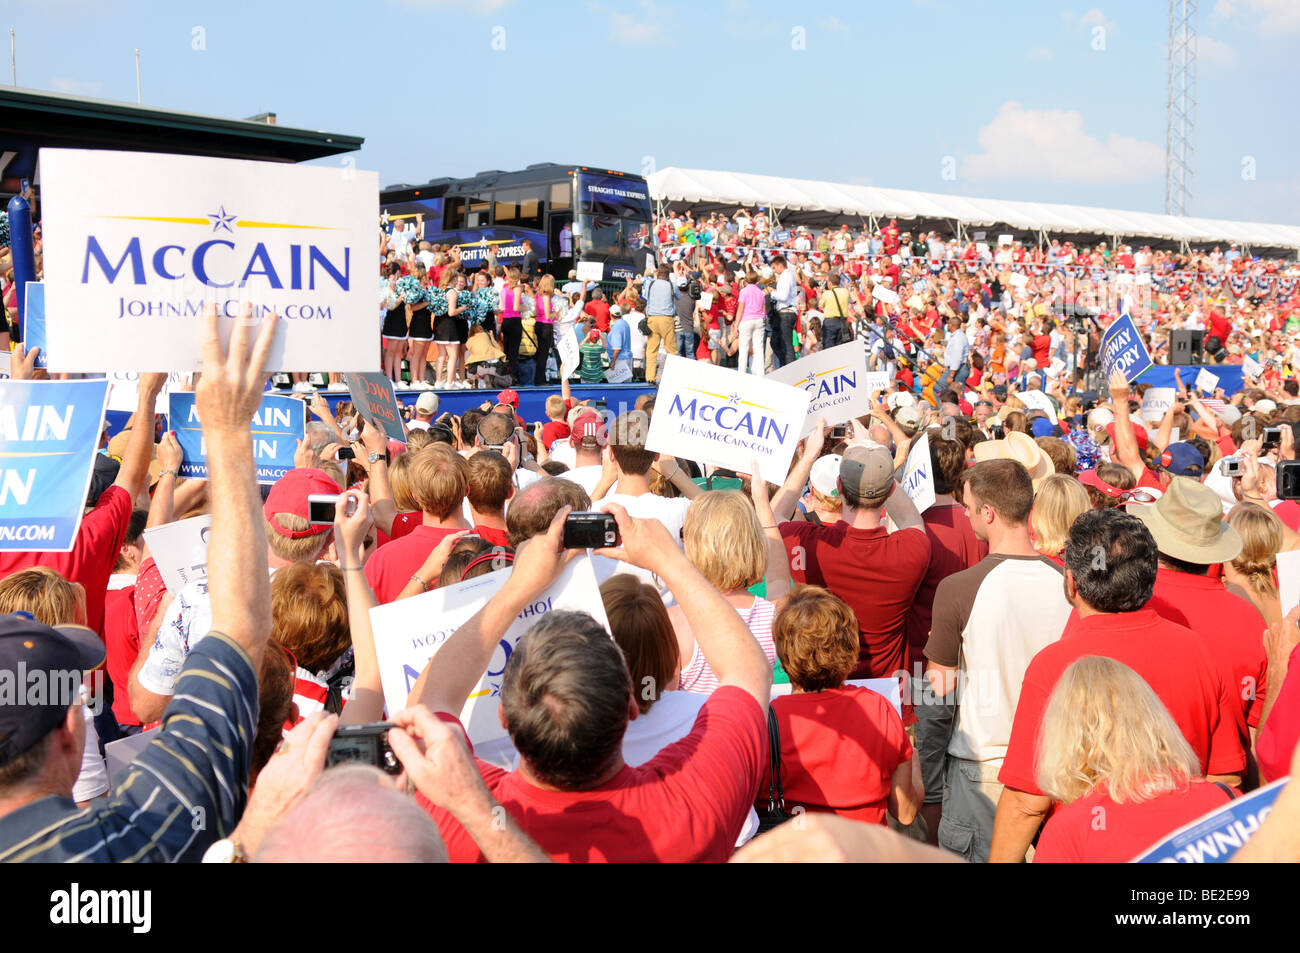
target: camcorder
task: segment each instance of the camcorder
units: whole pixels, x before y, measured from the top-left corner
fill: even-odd
[[[326,760],[326,767],[352,762],[370,765],[390,775],[397,775],[404,769],[388,743],[388,732],[394,725],[388,721],[368,724],[343,726],[337,729],[330,742]]]

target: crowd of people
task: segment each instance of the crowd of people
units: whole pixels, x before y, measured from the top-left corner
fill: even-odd
[[[142,375],[135,417],[107,449],[72,552],[0,554],[0,667],[83,673],[73,697],[21,698],[0,708],[0,860],[180,860],[675,861],[867,859],[1069,862],[1130,860],[1184,824],[1290,772],[1300,736],[1300,609],[1282,602],[1277,556],[1300,548],[1300,506],[1279,491],[1300,439],[1300,401],[1293,377],[1277,389],[1256,380],[1220,403],[1186,388],[1150,430],[1137,418],[1145,386],[1115,374],[1101,395],[1046,393],[1049,409],[1021,399],[1038,381],[977,389],[957,374],[920,396],[898,379],[846,431],[814,426],[780,484],[646,449],[653,396],[615,416],[574,400],[566,387],[547,402],[545,422],[523,420],[512,388],[456,417],[423,398],[405,441],[396,441],[352,406],[317,399],[293,469],[263,493],[256,484],[249,433],[277,320],[238,322],[225,350],[210,312],[196,397],[209,453],[208,480],[178,480],[181,451],[171,434],[155,437],[154,404],[164,376]],[[385,703],[372,609],[494,572],[506,575],[485,606],[448,636],[396,711]],[[590,558],[608,627],[587,611],[548,611],[520,638],[500,675],[501,741],[471,747],[460,718],[507,631],[572,561]],[[171,592],[142,531],[203,513],[212,517],[205,576]],[[325,768],[338,728],[381,723],[398,777],[363,762]],[[1289,787],[1242,858],[1293,860],[1300,809]],[[596,509],[614,516],[618,544],[588,551],[563,545],[567,516]],[[934,501],[920,510],[899,482],[910,451],[925,438],[933,471]],[[110,781],[102,746],[149,731],[143,752]],[[310,519],[310,496],[338,498],[333,524]],[[15,378],[34,375],[21,343],[12,354]]]

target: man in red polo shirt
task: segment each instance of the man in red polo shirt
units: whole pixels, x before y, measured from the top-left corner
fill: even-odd
[[[155,401],[166,380],[167,374],[142,374],[139,381],[137,409],[128,423],[130,434],[114,483],[100,495],[93,507],[82,520],[71,552],[26,552],[12,551],[0,553],[0,579],[27,568],[42,566],[53,569],[66,579],[81,584],[85,591],[88,627],[102,635],[107,586],[125,537],[134,502],[145,486],[153,453]],[[16,360],[11,361],[17,380],[22,376],[23,354],[15,349]]]
[[[421,525],[400,538],[391,540],[378,548],[365,565],[365,574],[380,604],[393,602],[412,579],[418,579],[427,590],[434,581],[417,575],[428,556],[445,536],[471,528],[461,513],[468,486],[468,467],[464,458],[445,444],[432,444],[415,455],[408,468],[408,479],[412,494],[422,513]]]
[[[1114,509],[1087,511],[1074,521],[1065,551],[1065,592],[1075,609],[1060,639],[1039,652],[1026,669],[1005,758],[998,779],[1005,786],[997,807],[990,861],[1021,862],[1052,802],[1038,787],[1035,761],[1039,729],[1049,699],[1062,672],[1078,658],[1093,655],[1112,658],[1132,668],[1147,681],[1178,724],[1208,778],[1239,786],[1247,759],[1241,741],[1245,732],[1241,707],[1219,674],[1219,669],[1194,632],[1164,619],[1147,606],[1154,588],[1158,562],[1156,542],[1140,519]]]
[[[1239,556],[1243,543],[1237,532],[1222,519],[1222,504],[1215,491],[1188,477],[1175,477],[1155,505],[1128,504],[1127,510],[1144,522],[1159,548],[1159,567],[1150,607],[1164,618],[1195,631],[1220,670],[1221,677],[1238,702],[1248,725],[1257,728],[1263,704],[1265,681],[1265,656],[1262,634],[1267,624],[1252,602],[1225,589],[1222,579],[1207,575],[1211,564],[1226,563]],[[1249,737],[1242,738],[1244,748],[1250,749]]]
[[[598,289],[593,291],[591,300],[587,302],[584,308],[585,313],[592,316],[595,320],[596,328],[606,335],[610,329],[610,307],[604,299],[604,293]]]
[[[520,756],[519,768],[508,772],[481,761],[476,764],[490,792],[528,835],[557,862],[668,862],[723,861],[730,856],[757,792],[768,758],[767,717],[772,668],[741,617],[697,571],[659,520],[632,520],[618,504],[606,504],[618,523],[622,547],[596,551],[656,574],[671,589],[720,685],[701,707],[690,733],[641,766],[631,768],[622,761],[623,734],[637,701],[623,654],[603,627],[584,612],[549,611],[519,640],[505,667],[499,714]],[[548,588],[578,551],[562,548],[566,506],[557,513],[548,530],[523,544],[505,586],[432,657],[413,689],[407,705],[423,705],[453,725],[507,629]],[[417,799],[437,821],[452,862],[482,860],[482,853],[461,824],[421,795]]]
[[[823,586],[845,601],[857,615],[860,632],[859,662],[851,678],[890,678],[905,672],[907,657],[906,616],[929,565],[931,545],[918,510],[894,479],[894,459],[887,449],[864,436],[853,440],[842,456],[837,486],[843,506],[841,520],[827,526],[803,522],[779,522],[795,582]],[[808,436],[805,452],[772,506],[777,522],[790,517],[797,491],[785,492],[791,487],[802,489],[821,450],[824,435],[818,427]],[[884,510],[898,529],[892,533],[886,530]]]

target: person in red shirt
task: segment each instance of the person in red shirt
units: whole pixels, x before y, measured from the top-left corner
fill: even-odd
[[[1257,727],[1262,710],[1265,675],[1265,656],[1262,637],[1266,621],[1252,602],[1226,589],[1222,579],[1208,574],[1211,565],[1230,562],[1240,554],[1243,544],[1238,532],[1222,520],[1222,503],[1215,491],[1189,477],[1175,477],[1155,505],[1128,504],[1127,511],[1144,522],[1159,548],[1159,566],[1150,607],[1164,618],[1195,631],[1218,666],[1224,682],[1239,701],[1247,726]],[[1243,747],[1249,751],[1250,738],[1242,737]]]
[[[907,612],[908,671],[918,678],[922,674],[914,669],[924,666],[924,648],[929,639],[932,610],[936,588],[942,580],[975,565],[988,554],[988,542],[977,537],[963,505],[954,499],[953,492],[966,469],[965,450],[961,442],[944,439],[932,430],[928,438],[936,501],[922,513],[924,528],[930,542],[930,559],[925,575]]]
[[[690,733],[638,768],[624,764],[621,751],[627,721],[638,709],[623,653],[602,625],[583,612],[549,611],[520,638],[506,665],[501,686],[500,717],[520,757],[518,770],[506,771],[481,761],[476,764],[488,790],[530,838],[557,862],[682,862],[727,860],[755,798],[768,751],[766,716],[771,684],[771,666],[738,613],[703,579],[659,520],[635,520],[613,503],[606,505],[618,523],[622,546],[596,553],[628,562],[661,578],[679,603],[720,686],[704,703]],[[412,691],[408,704],[425,706],[453,726],[510,625],[553,583],[566,563],[580,554],[561,545],[567,506],[558,512],[546,532],[521,546],[508,581],[472,620],[456,630],[429,662]],[[453,862],[484,859],[470,835],[448,812],[421,795],[417,800],[435,818]]]
[[[552,394],[546,398],[545,410],[549,421],[542,427],[541,442],[544,448],[549,451],[553,444],[558,440],[566,438],[570,435],[570,427],[565,418],[571,399],[567,401],[562,395]],[[563,382],[567,392],[567,380]]]
[[[489,450],[481,450],[468,459],[466,496],[469,502],[474,534],[497,547],[508,545],[505,512],[506,503],[514,494],[513,471],[509,463],[500,452]]]
[[[905,827],[913,822],[922,796],[919,767],[900,715],[884,696],[865,688],[845,684],[845,679],[858,660],[858,625],[851,609],[840,599],[820,587],[807,586],[790,598],[774,619],[773,635],[778,655],[793,692],[774,699],[771,706],[779,729],[782,787],[787,811],[800,806],[810,812],[827,812],[867,823],[884,825],[886,812]],[[770,766],[759,786],[756,807],[764,811],[770,798],[771,772]]]
[[[1036,747],[1044,710],[1062,672],[1077,659],[1093,654],[1127,664],[1146,680],[1169,711],[1195,753],[1201,774],[1239,786],[1247,758],[1240,740],[1245,733],[1240,704],[1225,685],[1214,662],[1195,633],[1160,617],[1147,606],[1154,587],[1158,563],[1157,546],[1142,520],[1113,508],[1086,512],[1074,522],[1065,552],[1067,596],[1075,608],[1060,640],[1039,651],[1026,670],[1004,762],[998,778],[1005,788],[998,802],[990,861],[1020,862],[1053,800],[1039,788],[1035,766]]]
[[[154,447],[154,421],[155,401],[167,378],[167,374],[141,374],[139,380],[137,409],[127,424],[130,434],[114,483],[102,493],[82,520],[71,552],[34,552],[12,551],[0,552],[0,579],[26,568],[46,565],[68,580],[82,584],[86,594],[87,626],[103,637],[105,594],[125,536],[135,500],[146,486]],[[15,379],[22,379],[23,351],[14,349],[12,363]]]
[[[604,334],[608,334],[610,327],[610,307],[604,299],[604,293],[598,289],[592,292],[592,297],[584,307],[584,312],[595,319],[596,328]]]
[[[1051,343],[1050,333],[1052,329],[1050,319],[1043,319],[1035,324],[1033,331],[1031,344],[1033,355],[1038,368],[1047,369],[1051,363],[1050,349]]]
[[[780,522],[788,518],[821,450],[824,434],[816,427],[807,439],[805,450],[772,507],[791,562],[792,575],[796,582],[822,586],[843,599],[856,614],[860,635],[859,661],[851,678],[892,678],[906,672],[907,651],[906,616],[930,562],[930,541],[916,507],[894,479],[894,462],[889,450],[864,437],[855,438],[842,455],[837,485],[843,505],[841,521],[823,527],[805,522]],[[885,510],[897,529],[888,533],[884,521]]]
[[[1267,662],[1267,677],[1257,739],[1256,753],[1263,781],[1270,782],[1287,775],[1292,758],[1300,743],[1300,629],[1296,626],[1300,617],[1300,606],[1296,606],[1281,622],[1272,623],[1264,637]]]
[[[1038,749],[1038,785],[1063,806],[1044,825],[1033,862],[1129,862],[1177,829],[1231,800],[1225,787],[1204,782],[1196,756],[1171,715],[1147,683],[1129,667],[1106,657],[1082,657],[1063,671],[1044,714]]]
[[[380,604],[394,601],[419,570],[430,553],[444,537],[469,528],[462,515],[462,503],[466,495],[468,479],[468,465],[465,459],[445,444],[432,444],[414,456],[407,470],[411,492],[422,513],[421,524],[409,533],[378,547],[365,566],[365,574]],[[433,580],[421,578],[420,582],[427,588]]]

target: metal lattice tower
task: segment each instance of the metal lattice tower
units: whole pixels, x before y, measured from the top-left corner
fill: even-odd
[[[1191,213],[1194,173],[1196,94],[1196,42],[1197,0],[1169,0],[1165,208],[1166,214],[1187,215]]]

